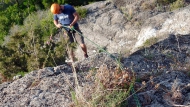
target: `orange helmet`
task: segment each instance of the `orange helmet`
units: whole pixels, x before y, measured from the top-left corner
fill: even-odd
[[[58,14],[60,9],[60,5],[56,3],[53,3],[51,6],[51,12],[54,14]]]

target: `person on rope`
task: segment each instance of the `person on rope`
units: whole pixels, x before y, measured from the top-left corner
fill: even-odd
[[[86,46],[84,42],[84,37],[82,36],[78,33],[74,32],[74,33],[74,35],[72,35],[73,32],[70,31],[75,31],[71,29],[75,29],[78,32],[82,33],[77,22],[79,19],[79,15],[74,8],[74,7],[68,4],[64,5],[60,5],[56,3],[53,3],[51,6],[51,11],[54,15],[53,17],[54,21],[54,25],[58,28],[62,28],[64,26],[69,26],[67,27],[69,28],[65,29],[68,36],[69,36],[69,40],[71,44],[72,43],[76,40],[77,43],[81,45],[80,46],[82,49],[84,53],[84,57],[87,58],[88,58],[87,50]],[[68,52],[70,53],[70,57],[73,62],[74,60],[74,55],[73,51]]]

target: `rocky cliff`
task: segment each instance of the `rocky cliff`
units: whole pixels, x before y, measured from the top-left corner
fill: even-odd
[[[104,2],[99,2],[85,6],[88,10],[87,18],[80,21],[81,28],[83,32],[85,37],[96,43],[102,47],[106,47],[107,50],[112,53],[120,53],[125,54],[132,53],[139,49],[147,39],[153,38],[157,38],[158,40],[162,40],[166,38],[172,34],[176,35],[177,34],[186,35],[190,33],[189,29],[190,25],[188,24],[190,20],[190,13],[189,6],[172,11],[167,11],[164,7],[162,8],[158,6],[150,7],[155,4],[154,0],[150,0],[146,1],[142,0],[137,1],[125,0],[127,1],[121,0],[117,1],[115,0],[114,4],[108,1]],[[97,52],[97,47],[93,44],[87,40],[86,41],[90,54],[94,54],[91,52]],[[82,52],[78,52],[79,55]],[[150,4],[147,6],[145,5]]]
[[[75,81],[76,77],[73,72],[75,72],[71,65],[62,65],[55,67],[48,67],[39,70],[33,71],[21,78],[11,82],[7,82],[0,85],[0,106],[5,107],[17,106],[21,107],[25,106],[34,107],[32,106],[45,107],[49,106],[58,107],[67,107],[75,105],[73,99],[73,95],[72,93],[76,91],[76,83],[83,89],[80,92],[85,96],[89,95],[91,91],[86,88],[87,85],[90,89],[96,88],[94,86],[94,75],[89,76],[90,71],[100,69],[103,64],[109,68],[117,68],[119,63],[113,58],[120,58],[120,61],[123,67],[135,72],[137,80],[135,84],[136,98],[134,94],[124,99],[127,103],[128,107],[137,107],[137,101],[139,101],[141,107],[186,107],[190,106],[190,37],[190,27],[189,23],[190,9],[190,5],[177,10],[168,12],[164,10],[155,8],[145,8],[142,4],[146,2],[142,0],[137,1],[129,0],[119,2],[113,1],[115,2],[106,1],[94,3],[84,7],[88,9],[88,13],[86,18],[81,20],[80,23],[81,28],[85,37],[89,39],[85,39],[90,57],[87,59],[76,62],[74,65],[77,75],[78,83]],[[107,51],[114,56],[104,53],[98,53],[98,49],[90,41],[91,40],[102,47],[106,47]],[[79,57],[81,52],[80,47],[77,51]],[[87,107],[89,105],[82,105]],[[118,54],[119,52],[122,56]]]

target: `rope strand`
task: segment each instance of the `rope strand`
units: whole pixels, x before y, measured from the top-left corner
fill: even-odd
[[[117,58],[107,51],[99,46],[99,45],[89,39],[83,35],[81,35],[83,34],[79,32],[75,29],[74,28],[74,27],[71,28],[67,26],[62,26],[65,28],[69,28],[70,30],[74,30],[75,31],[82,36],[92,43],[101,50],[106,53],[113,59],[116,61],[119,66],[121,70],[124,70],[123,65],[122,67],[121,63]],[[135,93],[134,89],[134,85],[135,84],[131,83],[130,87],[132,88],[130,88],[132,92],[134,95],[134,97],[137,107],[141,107],[140,103],[136,94]]]

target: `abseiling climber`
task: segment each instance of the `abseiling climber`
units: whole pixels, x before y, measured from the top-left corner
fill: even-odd
[[[56,3],[53,3],[51,6],[51,11],[54,15],[53,17],[55,26],[58,28],[62,28],[64,26],[69,26],[63,30],[65,31],[64,34],[66,34],[69,38],[69,42],[72,43],[76,41],[76,42],[81,45],[80,46],[82,49],[84,54],[84,58],[88,58],[87,50],[86,46],[84,42],[84,37],[80,35],[81,34],[82,34],[81,29],[80,31],[79,26],[77,22],[79,19],[79,15],[76,11],[72,6],[68,4],[64,5],[60,5]],[[74,54],[72,48],[69,52],[69,55],[71,62],[74,62]],[[74,30],[78,31],[76,32]],[[80,33],[76,33],[79,32],[81,33],[79,34]]]

